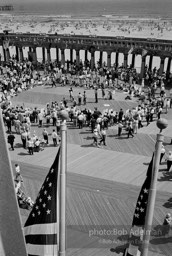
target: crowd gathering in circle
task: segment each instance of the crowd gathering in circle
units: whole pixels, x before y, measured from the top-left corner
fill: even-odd
[[[35,70],[33,64],[27,60],[21,63],[12,58],[8,64],[0,67],[1,73],[0,86],[1,90],[0,95],[2,114],[7,133],[7,138],[12,150],[15,150],[15,134],[21,135],[21,142],[24,149],[28,150],[28,154],[32,155],[36,152],[43,150],[50,145],[50,136],[51,136],[53,146],[58,146],[60,142],[60,128],[61,122],[60,111],[64,109],[68,112],[69,118],[67,121],[68,125],[81,129],[85,126],[90,128],[90,133],[92,133],[93,144],[97,147],[107,146],[106,134],[109,127],[117,126],[117,137],[126,136],[126,138],[134,137],[138,130],[156,120],[161,118],[161,113],[167,113],[172,106],[172,91],[166,96],[166,86],[171,80],[171,74],[164,74],[160,77],[156,68],[152,70],[145,69],[145,78],[138,86],[139,76],[134,68],[114,67],[109,70],[105,64],[103,68],[99,67],[92,72],[87,62],[86,66],[81,64],[79,70],[74,63],[67,67],[62,66],[55,62],[45,66],[43,71]],[[69,93],[69,99],[63,97],[60,102],[47,103],[43,109],[12,105],[11,99],[26,90],[30,90],[34,87],[39,85],[52,87],[61,86],[66,86]],[[99,98],[103,99],[112,100],[116,91],[121,91],[126,93],[125,100],[131,100],[136,97],[138,102],[137,106],[125,111],[122,109],[105,109],[101,112],[97,106]],[[95,100],[94,111],[87,107],[87,90],[92,90]],[[172,159],[170,152],[166,155],[167,161],[167,171],[171,169]],[[36,125],[42,129],[42,137],[37,136],[36,132],[30,128]],[[17,195],[18,193],[22,199],[22,195],[20,187],[21,182],[16,178]],[[76,86],[83,89],[76,96],[75,91]],[[50,135],[47,126],[52,128],[52,133]],[[33,201],[29,199],[27,204],[32,205]],[[164,157],[164,150],[162,151]]]

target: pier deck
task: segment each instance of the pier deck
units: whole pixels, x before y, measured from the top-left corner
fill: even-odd
[[[67,231],[67,256],[78,255],[91,256],[104,255],[108,256],[113,255],[122,255],[122,252],[127,242],[125,236],[120,236],[115,237],[117,242],[110,244],[103,242],[102,237],[98,236],[89,237],[89,231],[91,227],[99,228],[104,227],[111,229],[112,227],[120,230],[123,228],[130,228],[137,198],[141,187],[144,181],[147,169],[155,146],[156,134],[158,131],[154,122],[147,127],[141,128],[134,138],[127,139],[125,133],[120,140],[117,136],[117,126],[110,127],[107,132],[107,147],[96,148],[91,145],[92,141],[92,135],[89,128],[86,127],[80,130],[69,125],[67,139],[67,202],[66,221],[68,226]],[[42,151],[31,156],[21,147],[20,135],[16,135],[16,149],[10,152],[12,164],[19,163],[24,180],[26,193],[35,199],[41,185],[53,161],[57,151],[58,150],[51,145]],[[156,226],[162,224],[164,217],[167,212],[172,212],[172,186],[171,175],[164,172],[166,168],[166,164],[164,161],[160,167],[157,185],[157,194],[153,224]],[[46,103],[56,99],[58,101],[64,97],[69,98],[69,87],[61,87],[53,88],[40,86],[21,94],[13,99],[13,104],[19,104],[19,105],[44,107]],[[87,91],[88,102],[86,107],[92,109],[96,106],[101,110],[108,108],[112,108],[118,111],[121,108],[126,109],[136,106],[138,103],[136,99],[132,101],[124,101],[125,93],[117,92],[112,101],[104,100],[100,99],[98,104],[94,104],[94,90]],[[151,238],[149,250],[149,256],[170,256],[172,248],[172,238]],[[161,115],[168,119],[169,124],[168,128],[164,131],[165,138],[164,143],[166,150],[172,149],[169,144],[171,140],[172,116],[172,110],[170,109],[169,113]],[[43,129],[33,125],[31,129],[41,136]],[[28,211],[21,210],[23,224],[28,216]],[[74,96],[84,89],[81,88],[74,88]],[[47,128],[51,134],[53,126]],[[114,247],[113,251],[109,250]]]

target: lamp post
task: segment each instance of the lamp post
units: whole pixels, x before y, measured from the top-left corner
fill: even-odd
[[[60,189],[58,190],[60,191],[59,196],[59,256],[65,256],[66,250],[66,180],[67,160],[67,130],[66,121],[68,118],[68,112],[64,110],[61,110],[60,112],[60,116],[62,120],[61,127],[61,158],[59,184]]]
[[[148,249],[149,245],[150,237],[152,226],[154,210],[155,205],[156,193],[156,188],[158,173],[159,167],[160,155],[161,151],[162,143],[164,140],[164,136],[161,134],[162,130],[166,128],[168,125],[168,123],[166,119],[159,119],[157,122],[157,126],[160,130],[160,132],[158,135],[157,133],[157,138],[155,147],[155,151],[154,155],[152,175],[151,184],[149,191],[148,201],[146,215],[145,222],[144,235],[143,239],[141,256],[147,256],[148,254]]]

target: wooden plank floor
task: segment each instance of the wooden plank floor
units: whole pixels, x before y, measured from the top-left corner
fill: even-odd
[[[117,243],[113,246],[117,252],[120,247],[124,248],[127,243],[127,236],[115,234],[111,236],[103,235],[98,235],[96,234],[90,237],[89,235],[92,230],[111,230],[115,229],[119,232],[123,230],[129,231],[131,225],[133,213],[139,190],[137,186],[111,181],[101,179],[73,173],[68,173],[67,178],[67,208],[66,212],[67,232],[67,241],[68,255],[72,255],[74,249],[84,248],[86,249],[84,255],[89,255],[91,249],[94,249],[90,255],[97,255],[99,248],[104,248],[104,252],[110,255],[110,244],[101,244],[100,240],[104,239],[107,240],[117,241]],[[20,163],[23,172],[25,188],[32,198],[37,194],[47,172],[47,168],[24,163]],[[156,227],[161,224],[165,213],[163,203],[168,201],[171,196],[171,193],[163,192],[158,191],[155,209],[155,212],[153,225]],[[156,251],[157,255],[161,255],[162,251],[161,247],[164,247],[159,242],[160,238],[152,237],[150,244],[150,252]],[[171,240],[167,239],[165,241],[166,247],[162,249],[166,251],[164,255],[170,255],[172,247]],[[25,222],[28,215],[28,211],[21,210],[23,222]],[[73,233],[75,233],[75,239],[71,239]],[[161,237],[162,241],[165,239]]]
[[[120,140],[117,136],[117,126],[110,127],[107,132],[107,147],[97,148],[92,146],[92,135],[88,126],[81,130],[74,128],[69,123],[67,139],[68,143],[67,152],[67,210],[66,215],[68,227],[68,244],[67,255],[74,255],[95,256],[100,255],[122,255],[125,237],[114,238],[121,241],[114,246],[115,252],[110,251],[111,245],[107,244],[102,245],[101,238],[96,236],[91,239],[88,236],[88,232],[91,226],[102,227],[110,227],[114,226],[119,229],[122,227],[130,227],[135,206],[140,189],[143,183],[148,166],[155,144],[157,129],[154,121],[153,123],[139,130],[137,135],[133,138],[127,139],[125,133]],[[16,162],[20,164],[24,180],[26,193],[35,198],[47,172],[53,161],[57,151],[52,145],[51,135],[50,138],[50,146],[46,148],[42,151],[31,156],[21,146],[21,140],[19,135],[16,135],[16,146],[14,151],[10,151],[13,167]],[[47,88],[41,87],[37,87],[29,91],[22,93],[13,99],[14,104],[23,104],[30,106],[44,107],[46,103],[55,100],[59,101],[64,97],[69,98],[69,87]],[[164,161],[160,168],[157,185],[158,190],[154,215],[154,225],[161,224],[165,214],[172,211],[171,194],[172,188],[171,175],[164,172],[166,165]],[[101,111],[106,108],[112,108],[118,111],[121,108],[126,109],[134,107],[138,104],[137,99],[130,101],[124,101],[125,94],[121,93],[116,93],[113,101],[99,100],[98,104],[94,104],[94,92],[88,89],[87,93],[89,102],[86,107],[93,109],[96,105]],[[150,245],[149,256],[159,255],[171,255],[172,247],[172,240],[152,237]],[[169,127],[164,131],[165,139],[165,146],[166,150],[172,149],[172,147],[169,143],[171,139],[172,119],[172,109],[168,114],[163,116],[169,120]],[[43,129],[33,125],[31,129],[31,133],[35,132],[40,137]],[[28,211],[21,211],[23,222],[27,219]],[[83,90],[82,88],[73,88],[76,96],[78,92]],[[53,127],[47,127],[50,135]]]

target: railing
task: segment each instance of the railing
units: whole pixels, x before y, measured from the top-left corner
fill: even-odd
[[[146,49],[152,54],[159,56],[164,54],[164,56],[172,57],[172,40],[168,40],[149,38],[145,38],[119,37],[120,36],[114,37],[94,36],[74,35],[56,34],[20,33],[10,33],[7,35],[0,32],[0,43],[2,46],[4,38],[10,40],[10,45],[31,46],[40,47],[44,45],[46,47],[58,47],[66,49],[78,47],[78,49],[84,49],[85,46],[89,51],[91,47],[94,50],[108,50],[113,51],[118,50],[123,52],[128,51],[132,48],[137,52],[135,53],[141,54],[142,49]]]

